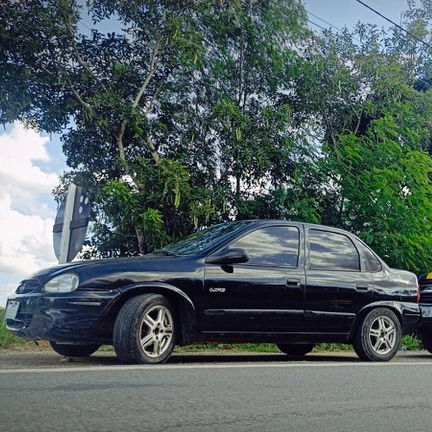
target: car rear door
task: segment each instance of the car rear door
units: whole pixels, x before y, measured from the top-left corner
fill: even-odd
[[[356,315],[361,308],[373,300],[374,278],[372,273],[362,269],[362,255],[354,239],[347,233],[319,228],[307,227],[306,232],[306,237],[308,253],[306,267],[305,318],[306,330],[315,333],[338,333],[343,334],[348,333]]]
[[[249,258],[247,262],[232,265],[206,264],[205,271],[205,306],[202,318],[202,330],[206,333],[219,332],[253,332],[257,333],[268,332],[284,332],[296,330],[303,319],[303,305],[305,280],[303,248],[299,248],[303,240],[303,234],[300,226],[282,225],[261,227],[238,238],[223,248],[226,249],[240,248],[246,251]]]

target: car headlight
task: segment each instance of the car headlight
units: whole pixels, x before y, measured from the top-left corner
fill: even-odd
[[[53,278],[44,285],[43,290],[45,292],[56,293],[69,292],[73,291],[78,287],[79,283],[79,279],[77,275],[72,273],[67,273],[60,275]]]

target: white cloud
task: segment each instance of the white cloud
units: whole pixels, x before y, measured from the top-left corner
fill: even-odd
[[[47,167],[54,163],[47,149],[49,138],[44,137],[32,130],[27,130],[20,124],[16,122],[11,129],[0,135],[0,292],[0,306],[4,306],[8,295],[12,294],[20,280],[34,271],[57,263],[52,244],[52,230],[57,207],[51,195],[51,191],[59,182],[59,175],[65,166],[42,170],[37,162]]]
[[[16,123],[10,131],[0,136],[0,200],[11,195],[13,208],[28,214],[37,214],[48,215],[49,208],[47,201],[53,188],[59,183],[58,173],[46,172],[36,165],[38,161],[45,163],[50,162],[50,157],[46,148],[49,138],[40,136],[35,130],[26,130],[21,123]]]

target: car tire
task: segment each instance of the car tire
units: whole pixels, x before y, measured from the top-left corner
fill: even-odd
[[[430,353],[432,353],[432,334],[429,332],[422,332],[420,335],[421,339],[424,349],[428,351]]]
[[[303,356],[307,354],[312,351],[315,345],[316,344],[277,344],[277,346],[281,352],[282,352],[290,356]]]
[[[88,344],[84,345],[68,344],[62,344],[51,341],[49,341],[50,345],[54,351],[61,355],[68,357],[88,357],[99,349],[101,345],[99,344]]]
[[[354,341],[354,349],[360,359],[366,361],[389,361],[395,356],[398,350],[401,338],[401,325],[399,320],[395,313],[389,309],[385,308],[376,308],[367,313],[359,325]]]
[[[168,300],[163,296],[158,294],[144,294],[129,299],[122,307],[115,321],[113,335],[113,343],[117,356],[121,362],[131,364],[135,363],[139,364],[150,363],[154,364],[159,363],[163,363],[170,357],[175,345],[175,336],[174,311],[172,306]]]

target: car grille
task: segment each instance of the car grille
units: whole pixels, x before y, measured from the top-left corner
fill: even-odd
[[[19,285],[16,291],[17,294],[23,294],[38,291],[41,289],[41,285],[38,281],[34,280],[23,280]]]

